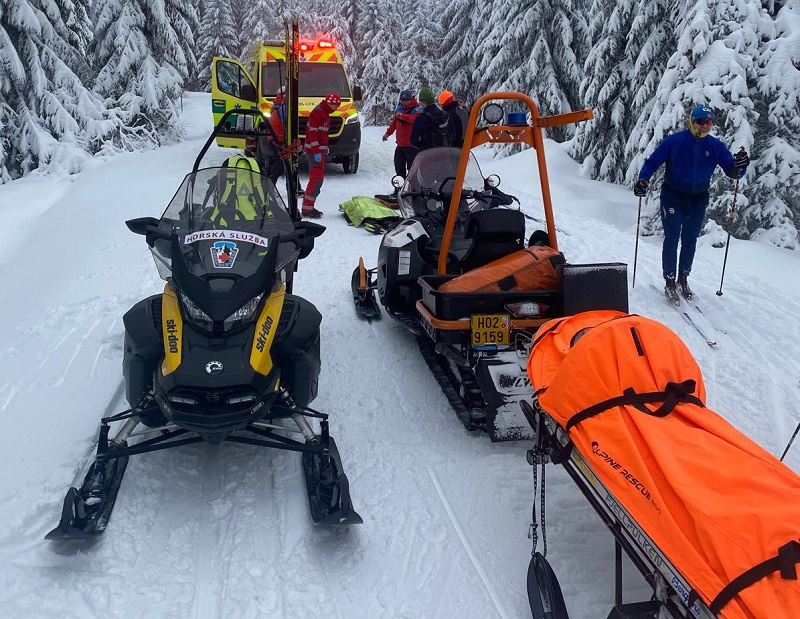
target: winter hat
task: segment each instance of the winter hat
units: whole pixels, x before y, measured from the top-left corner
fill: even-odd
[[[399,97],[400,100],[412,100],[414,97],[413,92],[409,89],[405,89],[400,92]]]
[[[445,106],[455,101],[454,97],[452,92],[445,90],[440,93],[438,97],[438,102],[440,106]]]
[[[422,103],[430,104],[435,102],[434,94],[429,88],[425,87],[420,89],[418,96],[418,100]]]
[[[333,110],[339,107],[341,103],[341,97],[336,93],[329,93],[324,100]]]
[[[455,100],[458,101],[463,101],[465,104],[466,102],[466,97],[464,94],[460,93],[455,93],[454,96]]]
[[[709,107],[705,106],[697,106],[692,109],[691,116],[691,121],[706,120],[710,120],[714,121],[715,117],[713,111]]]

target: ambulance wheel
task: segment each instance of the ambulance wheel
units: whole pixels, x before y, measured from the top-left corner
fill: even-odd
[[[346,174],[355,174],[357,171],[359,163],[359,153],[354,154],[345,158],[343,164],[343,169]]]

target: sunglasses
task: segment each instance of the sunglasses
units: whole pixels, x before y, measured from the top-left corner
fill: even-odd
[[[713,124],[713,120],[709,119],[697,119],[693,121],[696,125],[710,126]]]

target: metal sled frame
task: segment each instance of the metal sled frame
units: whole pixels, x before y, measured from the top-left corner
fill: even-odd
[[[536,431],[542,433],[542,442],[552,463],[561,464],[615,538],[615,606],[607,619],[656,619],[662,607],[675,619],[694,617],[701,619],[716,619],[716,615],[700,600],[692,600],[689,610],[689,593],[693,589],[623,506],[597,477],[588,463],[556,421],[545,412],[534,397],[533,407],[526,402],[520,403],[526,418]],[[622,554],[623,550],[645,579],[653,587],[654,595],[651,601],[622,604]]]

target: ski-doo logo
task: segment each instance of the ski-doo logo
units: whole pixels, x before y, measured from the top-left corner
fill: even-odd
[[[268,316],[265,321],[261,324],[261,328],[256,341],[256,348],[258,352],[263,353],[265,349],[268,337],[271,331],[274,321],[272,317]]]
[[[168,349],[171,354],[178,354],[178,339],[177,335],[178,329],[175,319],[167,319],[166,324],[167,337],[167,341]]]
[[[236,244],[230,241],[219,241],[214,243],[210,249],[214,268],[218,268],[229,269],[233,267],[238,251]]]
[[[205,372],[210,375],[218,375],[223,371],[224,367],[221,361],[214,360],[206,364],[205,368]]]
[[[592,441],[592,452],[606,463],[610,467],[621,475],[649,501],[652,500],[650,493],[645,485],[639,480],[619,462],[615,460],[606,452],[600,448],[598,441]]]

